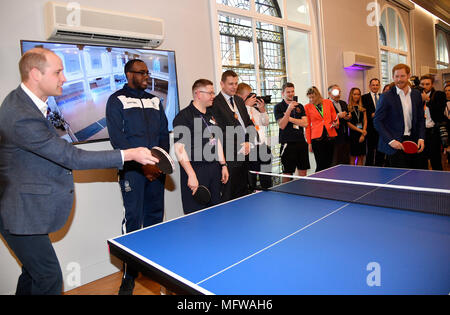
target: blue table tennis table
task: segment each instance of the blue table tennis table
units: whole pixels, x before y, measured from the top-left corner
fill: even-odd
[[[297,180],[269,190],[256,193],[132,233],[108,240],[111,253],[126,262],[132,264],[172,291],[184,294],[250,295],[338,294],[450,294],[450,216],[440,215],[298,195],[294,193]],[[439,189],[444,195],[450,193],[450,172],[440,172],[385,168],[345,166],[340,165],[310,176],[314,178],[336,179],[343,181],[381,184]]]

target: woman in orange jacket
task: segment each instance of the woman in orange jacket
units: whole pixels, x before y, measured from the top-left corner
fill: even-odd
[[[331,101],[327,99],[323,99],[319,91],[315,86],[308,89],[307,93],[310,103],[304,106],[308,122],[306,129],[306,137],[311,150],[314,154],[316,162],[316,172],[329,168],[332,164],[334,145],[334,139],[337,135],[335,128],[338,128],[339,122],[335,109]]]

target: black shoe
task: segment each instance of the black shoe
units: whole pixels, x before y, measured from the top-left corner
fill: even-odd
[[[122,281],[119,291],[118,295],[133,295],[133,291],[135,284],[135,283],[134,279],[127,278],[123,278]]]

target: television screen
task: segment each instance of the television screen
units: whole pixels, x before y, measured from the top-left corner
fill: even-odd
[[[106,125],[105,110],[107,101],[110,95],[122,88],[127,81],[124,72],[124,67],[127,61],[133,59],[140,59],[145,62],[150,72],[148,92],[160,98],[165,110],[169,125],[169,132],[173,129],[172,122],[179,110],[179,103],[175,55],[174,51],[106,46],[49,42],[26,41],[22,39],[21,44],[22,54],[34,47],[42,47],[54,51],[62,60],[64,68],[64,73],[67,80],[63,87],[63,92],[61,96],[49,97],[48,101],[49,109],[48,117],[64,139],[70,142],[75,143],[105,140],[109,138]]]

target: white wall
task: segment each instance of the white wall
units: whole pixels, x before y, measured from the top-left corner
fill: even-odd
[[[66,270],[72,262],[81,265],[81,285],[117,271],[118,261],[111,262],[106,243],[107,239],[119,235],[123,211],[121,196],[118,184],[114,182],[114,172],[102,170],[74,173],[75,181],[75,201],[72,214],[65,227],[51,236],[56,251],[59,258],[65,281],[65,290],[73,289],[67,280],[73,270]],[[81,5],[97,8],[161,18],[165,21],[165,40],[160,49],[176,50],[180,105],[183,109],[191,100],[191,87],[194,81],[201,77],[214,79],[213,53],[211,42],[211,33],[208,0],[173,1],[143,0],[114,1],[108,0],[77,0]],[[17,64],[20,58],[20,39],[44,40],[43,8],[46,0],[0,1],[0,28],[4,35],[0,44],[0,57],[2,68],[0,75],[0,101],[20,83]],[[21,267],[1,240],[0,242],[0,294],[10,294],[15,292],[15,288]],[[170,190],[166,190],[166,220],[181,214],[181,198],[179,192],[179,172],[175,172],[166,185]],[[109,141],[79,146],[84,149],[97,150],[110,149]]]
[[[351,70],[344,69],[343,64],[343,51],[351,51],[368,55],[378,58],[379,53],[377,44],[378,40],[376,27],[367,24],[367,17],[371,11],[366,10],[367,5],[371,0],[358,1],[352,0],[322,0],[322,4],[324,27],[324,38],[327,81],[327,85],[324,90],[331,84],[338,84],[342,90],[342,94],[341,99],[347,102],[349,91],[354,87],[359,87],[363,93],[368,91],[367,85],[369,80],[374,77],[379,77],[379,65],[369,71]],[[323,97],[328,97],[327,92]]]

